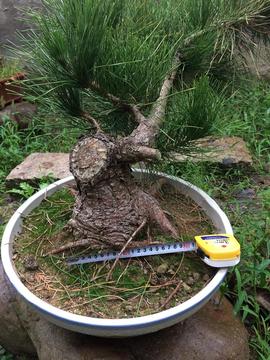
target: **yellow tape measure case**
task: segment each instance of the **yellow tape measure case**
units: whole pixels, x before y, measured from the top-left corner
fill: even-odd
[[[236,263],[238,263],[240,259],[240,245],[233,235],[229,234],[213,234],[207,235],[195,236],[195,240],[198,247],[211,261],[223,262],[224,261],[233,261]]]

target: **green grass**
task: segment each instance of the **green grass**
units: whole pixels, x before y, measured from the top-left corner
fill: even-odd
[[[248,79],[244,81],[245,86],[241,89],[234,92],[227,101],[213,129],[214,134],[233,136],[240,136],[247,142],[248,146],[256,160],[256,166],[262,168],[264,164],[270,162],[270,91],[269,83],[265,82],[256,82],[253,80]]]
[[[0,80],[8,78],[14,75],[22,70],[22,68],[20,65],[18,60],[6,60],[2,58],[0,58]]]

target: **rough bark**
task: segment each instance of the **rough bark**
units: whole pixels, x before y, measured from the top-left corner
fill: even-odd
[[[132,175],[129,164],[126,160],[127,154],[121,157],[123,145],[122,141],[115,141],[102,134],[98,134],[93,137],[87,137],[80,140],[75,147],[71,154],[70,161],[71,171],[75,178],[79,191],[74,208],[73,216],[69,224],[71,226],[75,239],[84,246],[99,247],[110,247],[119,248],[123,247],[144,220],[155,225],[159,226],[161,230],[173,237],[177,237],[177,231],[167,218],[154,197],[143,190],[137,185]],[[130,156],[136,157],[134,151]]]

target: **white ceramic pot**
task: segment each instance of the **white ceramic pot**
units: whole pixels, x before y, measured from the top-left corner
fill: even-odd
[[[48,320],[63,328],[82,333],[103,337],[127,337],[140,335],[157,331],[170,326],[179,322],[190,316],[200,309],[212,296],[219,288],[226,274],[227,269],[218,269],[215,275],[207,285],[193,297],[181,304],[169,309],[150,315],[138,317],[122,319],[101,319],[78,315],[59,309],[40,299],[26,288],[20,279],[12,260],[13,244],[14,238],[21,230],[24,217],[39,205],[44,198],[48,197],[66,185],[71,184],[74,180],[72,176],[56,182],[44,189],[39,191],[27,200],[13,215],[7,225],[4,233],[1,248],[1,255],[4,269],[7,276],[12,284],[28,304]],[[150,173],[146,171],[135,169],[133,174],[138,178],[151,177],[153,180],[166,177],[167,181],[186,195],[191,197],[205,212],[211,220],[219,233],[233,233],[232,228],[227,217],[214,200],[201,190],[193,185],[181,179],[161,173]]]

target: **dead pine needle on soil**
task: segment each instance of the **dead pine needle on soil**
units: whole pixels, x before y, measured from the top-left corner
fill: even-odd
[[[70,249],[61,254],[44,256],[58,246],[64,238],[67,243],[72,241],[70,234],[64,234],[65,225],[71,216],[74,200],[74,193],[67,188],[59,191],[51,197],[47,199],[25,219],[22,233],[18,235],[15,242],[13,259],[21,279],[25,286],[38,297],[61,309],[82,315],[101,318],[124,318],[147,315],[175,306],[187,300],[204,287],[214,273],[214,270],[206,266],[195,253],[177,254],[128,259],[118,259],[114,262],[97,263],[69,266],[64,262],[68,257],[72,256],[90,255],[89,249]],[[169,185],[163,185],[157,192],[156,197],[178,230],[183,241],[192,240],[194,235],[209,233],[214,231],[212,224],[198,205]],[[145,232],[137,238],[137,231],[127,245],[131,244],[135,247],[140,246],[151,232],[151,240],[162,243],[174,241],[165,237],[155,228],[147,228],[144,221],[139,228]],[[122,251],[126,250],[125,246]]]

